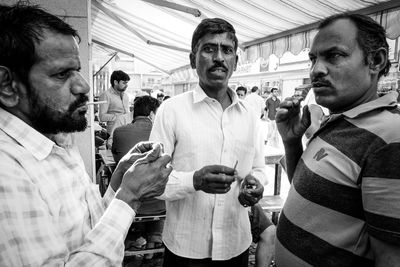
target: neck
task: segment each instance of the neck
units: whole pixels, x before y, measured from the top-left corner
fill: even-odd
[[[115,92],[121,95],[123,94],[123,91],[120,91],[113,87],[112,87]]]
[[[225,87],[218,90],[215,90],[215,88],[210,89],[206,89],[202,87],[203,91],[205,92],[208,97],[215,99],[220,103],[224,111],[232,102],[232,100],[228,92],[228,87]]]

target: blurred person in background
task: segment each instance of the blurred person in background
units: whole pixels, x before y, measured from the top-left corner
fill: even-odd
[[[117,164],[123,156],[127,153],[138,143],[142,141],[148,141],[155,115],[160,104],[158,100],[150,96],[145,95],[135,98],[134,105],[134,118],[132,122],[126,125],[118,127],[113,132],[112,152],[114,159]],[[162,243],[162,238],[161,238],[164,222],[164,220],[154,220],[156,221],[144,222],[136,222],[131,226],[134,228],[133,235],[127,237],[133,241],[143,236],[147,242],[146,246],[148,249],[158,247],[160,247]],[[161,214],[165,212],[165,201],[153,198],[144,201],[137,212],[137,216],[147,216]],[[146,254],[145,258],[148,259],[154,254]]]
[[[266,143],[271,146],[278,147],[279,147],[280,142],[280,138],[278,132],[275,120],[275,117],[280,104],[280,101],[278,97],[278,88],[272,88],[270,91],[270,95],[267,99],[265,103],[265,119],[267,122],[267,134]]]
[[[246,96],[247,92],[247,89],[245,87],[241,86],[239,86],[236,90],[237,96],[238,94],[239,99],[244,100]]]
[[[265,106],[264,99],[259,95],[260,91],[258,87],[257,86],[253,86],[251,90],[250,94],[246,95],[245,99],[255,111],[258,118],[262,118],[264,115],[264,110]]]
[[[130,116],[130,110],[129,97],[125,92],[128,86],[128,83],[130,79],[129,75],[121,70],[115,70],[111,75],[110,79],[111,87],[102,93],[99,97],[99,101],[107,101],[103,104],[100,104],[99,109],[99,118],[101,122],[106,122],[107,126],[107,131],[111,136],[114,126],[116,120],[120,115]],[[129,118],[131,121],[132,117]]]

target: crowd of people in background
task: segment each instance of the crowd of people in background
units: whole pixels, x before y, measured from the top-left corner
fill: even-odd
[[[400,130],[400,113],[395,92],[378,97],[377,82],[389,71],[388,48],[384,29],[368,16],[344,13],[323,20],[313,41],[309,55],[311,86],[304,86],[309,94],[296,93],[287,99],[279,99],[279,88],[271,88],[267,98],[262,98],[258,86],[230,88],[228,83],[238,64],[238,41],[234,27],[228,21],[218,18],[202,20],[193,33],[189,61],[199,78],[194,90],[170,97],[161,92],[154,97],[146,95],[135,98],[132,109],[126,91],[130,76],[120,69],[111,74],[111,87],[99,96],[99,121],[106,123],[107,144],[116,164],[104,197],[90,180],[76,145],[76,132],[86,130],[89,86],[80,73],[79,38],[77,31],[61,19],[35,6],[21,2],[12,6],[0,5],[0,140],[0,234],[0,266],[35,266],[52,265],[89,266],[121,266],[125,249],[129,249],[131,244],[125,240],[134,227],[135,238],[145,237],[147,249],[165,246],[163,267],[225,266],[248,267],[249,245],[257,242],[256,267],[270,266],[274,262],[279,266],[399,266],[400,262]],[[258,203],[264,194],[264,186],[268,183],[265,165],[265,148],[282,143],[285,154],[286,170],[291,187],[277,225],[273,225]],[[135,216],[165,214],[167,219],[131,225]],[[263,123],[267,124],[267,133],[263,133]]]

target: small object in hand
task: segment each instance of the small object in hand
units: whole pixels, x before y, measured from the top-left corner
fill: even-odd
[[[237,163],[238,165],[238,160],[236,160],[236,162],[233,169],[234,169],[234,173],[236,171]]]
[[[254,189],[257,187],[254,185],[247,184],[245,187],[247,189]]]

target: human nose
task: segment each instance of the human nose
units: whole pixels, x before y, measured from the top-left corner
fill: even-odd
[[[81,74],[82,73],[76,72],[76,74],[74,77],[73,82],[72,80],[71,90],[73,94],[88,94],[90,90],[90,86]]]
[[[322,60],[318,59],[317,58],[312,66],[311,65],[310,73],[311,81],[314,77],[323,76],[327,75],[328,71],[326,66]]]
[[[221,49],[217,49],[214,54],[214,61],[218,61],[222,62],[224,61],[224,57],[223,53]]]

